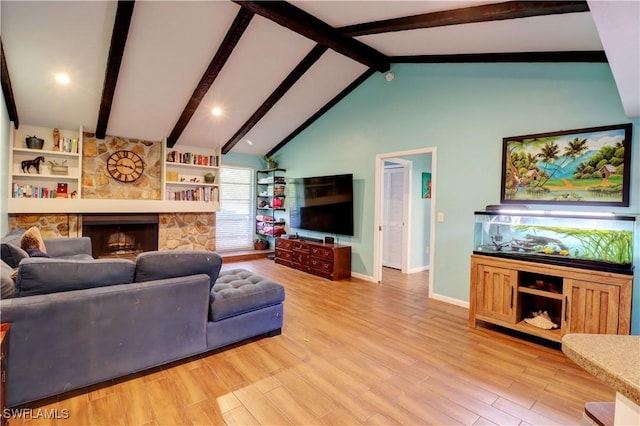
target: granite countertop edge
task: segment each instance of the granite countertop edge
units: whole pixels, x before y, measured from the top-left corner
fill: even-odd
[[[618,339],[607,339],[604,335],[576,334],[568,334],[563,337],[562,350],[567,357],[593,375],[612,387],[618,392],[636,404],[640,405],[640,382],[637,381],[639,364],[633,361],[635,354],[631,354],[628,358],[617,344],[625,337],[630,339],[626,342],[631,342],[631,350],[635,350],[636,342],[640,343],[640,336],[616,336]],[[630,369],[637,369],[633,371],[620,367],[620,358],[625,358],[630,361]],[[599,349],[590,354],[589,348],[580,346],[588,342]],[[611,354],[611,360],[605,364],[602,353],[607,352]]]

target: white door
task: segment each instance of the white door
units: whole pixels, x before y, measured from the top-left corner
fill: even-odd
[[[382,265],[390,268],[402,269],[403,261],[402,257],[403,253],[404,201],[405,169],[403,165],[395,165],[384,168],[384,192],[382,218]]]

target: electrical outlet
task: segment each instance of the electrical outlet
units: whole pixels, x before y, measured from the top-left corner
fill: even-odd
[[[437,222],[444,222],[444,213],[442,212],[438,212],[437,215]]]

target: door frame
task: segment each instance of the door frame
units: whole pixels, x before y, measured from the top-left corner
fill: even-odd
[[[382,249],[381,240],[382,236],[381,225],[383,194],[383,183],[384,161],[390,159],[397,157],[404,157],[414,155],[431,154],[432,193],[430,214],[431,218],[430,231],[429,264],[429,295],[433,294],[434,273],[435,245],[436,230],[435,223],[436,211],[437,169],[437,151],[436,147],[423,148],[405,151],[377,154],[375,162],[374,212],[374,220],[373,233],[374,237],[373,258],[373,280],[378,283],[381,283],[382,273]]]
[[[401,259],[401,272],[407,273],[409,266],[409,255],[408,251],[409,247],[409,239],[411,224],[409,218],[409,213],[411,210],[411,203],[409,195],[412,190],[412,185],[411,180],[413,164],[411,161],[398,158],[385,158],[382,164],[383,169],[382,184],[382,192],[380,216],[380,222],[382,222],[382,214],[384,202],[384,170],[387,168],[393,168],[393,166],[385,167],[384,162],[389,161],[399,165],[403,172],[403,188],[402,205],[403,211],[402,218]],[[382,266],[382,254],[384,242],[382,231],[380,237],[381,263]]]

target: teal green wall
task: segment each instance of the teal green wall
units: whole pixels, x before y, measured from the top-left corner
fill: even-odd
[[[7,210],[9,165],[8,161],[9,155],[9,135],[10,123],[6,106],[4,96],[0,96],[1,99],[0,104],[0,236],[4,235],[9,231]]]
[[[473,211],[499,202],[502,137],[630,122],[624,113],[613,77],[607,64],[404,64],[392,66],[396,78],[388,83],[382,74],[375,74],[279,152],[281,166],[288,169],[287,176],[304,176],[339,173],[354,173],[356,236],[341,238],[341,242],[352,246],[352,271],[372,277],[375,158],[377,154],[431,147],[437,147],[436,210],[445,214],[445,221],[435,224],[434,292],[442,296],[462,301],[469,301],[469,256],[473,247]],[[633,161],[631,207],[614,209],[619,213],[632,214],[640,210],[640,174],[639,119],[634,119],[632,150]],[[640,333],[640,284],[635,279],[633,325],[634,333]],[[640,245],[636,245],[634,261],[637,270],[640,266]]]
[[[253,168],[254,170],[258,170],[264,168],[264,164],[261,156],[246,154],[235,153],[231,152],[222,156],[221,163],[224,165],[231,165],[247,167]]]

